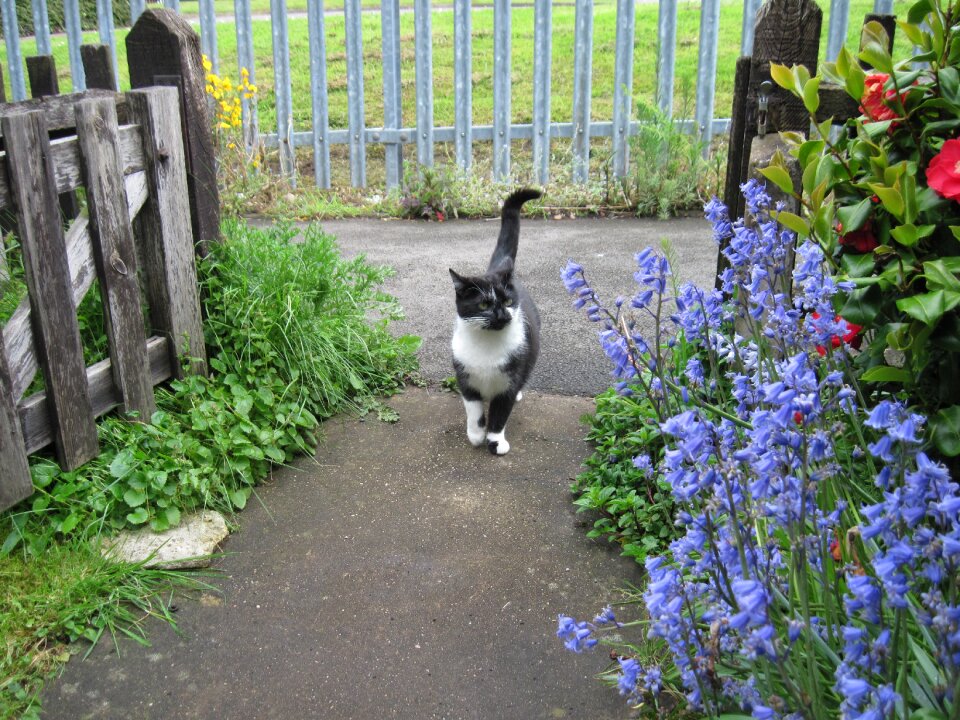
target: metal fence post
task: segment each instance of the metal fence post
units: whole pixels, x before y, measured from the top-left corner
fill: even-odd
[[[16,12],[16,5],[14,0],[3,0],[0,6],[2,13],[2,23],[6,47],[11,89],[14,101],[21,101],[26,99],[26,88],[20,44],[19,29]]]
[[[255,70],[255,60],[252,42],[252,21],[250,5],[250,0],[234,0],[238,68],[247,69],[249,82],[256,85]],[[241,106],[244,143],[248,156],[252,156],[259,143],[259,129],[258,114],[256,104],[242,96]]]
[[[657,102],[660,109],[668,117],[672,117],[676,45],[677,7],[677,0],[659,0],[657,71],[658,75]]]
[[[593,0],[576,0],[575,21],[574,92],[573,105],[573,148],[574,154],[572,172],[572,179],[576,182],[586,182],[589,169],[589,148],[590,126],[592,62]]]
[[[99,38],[101,43],[108,46],[110,51],[110,59],[113,69],[114,78],[117,84],[113,89],[119,91],[119,68],[117,60],[114,20],[113,15],[112,0],[96,0],[96,6]]]
[[[627,175],[629,144],[629,132],[632,104],[633,64],[635,9],[634,0],[617,0],[617,21],[615,57],[613,123],[613,175],[621,179]]]
[[[416,91],[416,113],[417,151],[418,163],[423,166],[432,167],[434,159],[433,146],[433,100],[431,6],[430,0],[414,0]]]
[[[292,106],[286,2],[282,0],[270,0],[271,16],[275,92],[280,165],[282,173],[289,178],[292,184],[296,185],[294,148],[292,142]]]
[[[496,180],[506,180],[510,172],[510,151],[511,89],[510,75],[511,65],[511,0],[494,0],[494,59],[493,84],[493,175]]]
[[[180,0],[163,0],[163,6],[167,9],[173,10],[175,12],[180,13],[181,10],[180,5]]]
[[[312,113],[312,134],[315,184],[320,188],[327,189],[331,187],[328,133],[329,128],[324,20],[324,7],[323,0],[308,0],[308,17],[311,81]]]
[[[384,117],[383,128],[398,131],[402,126],[401,84],[399,12],[399,0],[382,0],[381,9],[382,60],[383,72]],[[392,142],[388,142],[384,138],[385,176],[387,189],[399,186],[402,179],[402,146],[398,138]]]
[[[471,11],[470,0],[454,0],[454,81],[455,103],[454,141],[457,165],[463,170],[469,169],[472,163],[472,83],[471,72],[472,52],[471,29]]]
[[[741,56],[748,56],[752,54],[756,15],[763,0],[745,0],[742,24],[741,51]]]
[[[136,22],[145,9],[146,0],[130,0],[130,4],[131,26],[136,23]]]
[[[893,0],[875,0],[874,5],[874,13],[884,15],[893,14]]]
[[[835,61],[846,40],[849,14],[849,0],[831,0],[826,53],[826,61],[831,62]]]
[[[199,10],[201,50],[211,63],[213,73],[219,74],[218,44],[217,40],[216,19],[214,4],[214,0],[199,0]]]
[[[698,70],[697,75],[695,116],[696,130],[703,144],[704,157],[708,153],[710,140],[712,136],[713,116],[715,93],[720,5],[719,0],[704,0],[701,5]]]
[[[32,10],[34,25],[34,31],[37,55],[51,55],[52,51],[48,9],[46,0],[32,0]]]
[[[360,187],[366,186],[364,97],[361,12],[360,0],[344,0],[344,12],[347,82],[349,144],[351,175],[351,186]]]
[[[81,91],[86,90],[86,82],[80,50],[80,46],[83,42],[82,38],[81,21],[78,0],[64,0],[64,14],[65,28],[68,40],[68,50],[72,81],[73,91]]]
[[[532,142],[533,166],[537,182],[544,185],[548,182],[549,174],[550,148],[551,68],[552,46],[551,30],[552,22],[551,0],[535,0],[534,61],[533,137]]]

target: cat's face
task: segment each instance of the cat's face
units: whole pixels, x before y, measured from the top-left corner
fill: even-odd
[[[456,304],[458,316],[467,323],[489,330],[501,330],[513,320],[518,310],[519,298],[512,281],[512,267],[507,269],[477,277],[464,277],[450,270],[456,293]]]

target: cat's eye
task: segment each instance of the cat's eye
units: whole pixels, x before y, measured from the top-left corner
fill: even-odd
[[[480,302],[478,306],[480,310],[485,310],[489,309],[490,305],[488,302]]]
[[[504,299],[503,304],[508,307],[512,306],[514,302],[513,299],[508,297]]]

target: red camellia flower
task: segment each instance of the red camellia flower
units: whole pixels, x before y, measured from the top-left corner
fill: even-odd
[[[900,117],[896,112],[885,104],[884,100],[892,97],[896,94],[894,90],[884,91],[884,85],[889,78],[889,74],[881,73],[866,75],[864,91],[859,111],[873,121],[895,120]]]
[[[926,177],[928,185],[943,197],[960,202],[960,139],[951,139],[944,142],[940,152],[932,159],[926,170]]]
[[[841,234],[839,238],[839,244],[860,253],[868,253],[880,245],[876,239],[873,233],[871,220],[868,220],[860,229]],[[842,232],[842,227],[838,227],[838,232]]]
[[[855,349],[859,349],[862,342],[861,332],[863,327],[848,321],[843,320],[847,327],[847,332],[842,336],[831,336],[831,346],[834,348],[839,348],[841,343]],[[819,355],[826,356],[826,349],[822,346],[817,346],[816,349]],[[815,320],[820,317],[819,313],[813,311],[812,316]],[[839,321],[843,319],[837,314],[834,321]]]

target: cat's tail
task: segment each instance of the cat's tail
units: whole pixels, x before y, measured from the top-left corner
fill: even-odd
[[[497,243],[490,261],[489,270],[496,270],[506,258],[515,261],[518,247],[520,209],[525,202],[542,197],[542,193],[536,189],[524,188],[513,193],[505,200],[501,214],[501,228]]]

